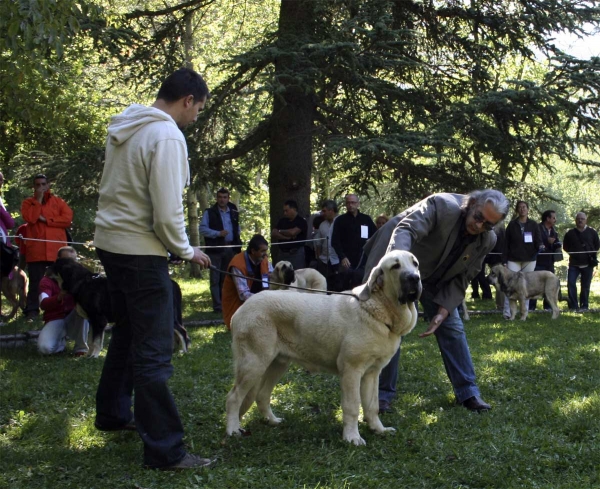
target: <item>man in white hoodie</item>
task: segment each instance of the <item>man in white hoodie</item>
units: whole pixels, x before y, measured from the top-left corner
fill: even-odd
[[[146,467],[169,470],[204,467],[212,464],[212,460],[187,453],[183,444],[184,431],[173,397],[166,383],[172,374],[173,324],[172,287],[168,273],[167,250],[185,259],[205,267],[210,266],[210,258],[199,249],[191,247],[185,231],[182,192],[190,180],[186,142],[181,130],[194,121],[209,96],[208,88],[200,74],[182,67],[164,81],[152,106],[131,105],[121,114],[113,117],[109,125],[106,147],[106,161],[100,186],[94,243],[108,278],[114,316],[116,320],[96,396],[96,428],[103,431],[137,430],[144,443],[144,463]],[[134,391],[134,407],[135,419],[131,410]]]

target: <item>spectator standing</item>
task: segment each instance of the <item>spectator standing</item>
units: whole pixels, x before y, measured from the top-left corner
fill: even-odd
[[[41,173],[34,177],[33,182],[34,196],[23,201],[21,208],[21,214],[27,225],[28,240],[25,241],[26,259],[29,278],[29,289],[27,297],[27,304],[25,312],[27,321],[31,321],[39,315],[39,298],[38,287],[47,267],[55,261],[59,249],[67,244],[67,238],[66,229],[72,224],[73,212],[65,201],[52,194],[47,177]]]
[[[337,203],[333,200],[325,200],[322,205],[322,214],[324,218],[320,225],[316,237],[323,239],[315,243],[316,250],[318,258],[317,269],[322,275],[326,277],[328,290],[332,290],[332,279],[338,273],[339,259],[331,243],[331,237],[334,223],[338,216],[338,208]]]
[[[357,194],[347,194],[345,197],[345,203],[347,212],[336,219],[332,235],[332,245],[340,261],[339,270],[341,274],[357,275],[351,281],[350,286],[358,285],[363,275],[359,270],[362,253],[363,248],[368,239],[374,235],[377,229],[373,221],[369,215],[364,214],[359,211],[360,203]]]
[[[598,251],[600,248],[600,243],[599,236],[596,230],[587,225],[587,216],[583,211],[576,214],[576,227],[570,230],[565,234],[563,248],[570,254],[569,258],[568,277],[568,297],[569,309],[584,312],[589,309],[589,298],[591,282],[594,268],[598,266]],[[577,278],[581,275],[581,288],[579,298],[579,302],[577,296]]]
[[[0,240],[4,243],[10,246],[11,242],[7,235],[9,235],[8,230],[13,229],[15,225],[14,220],[8,211],[7,211],[1,196],[0,194]],[[0,193],[4,182],[4,176],[0,171]]]
[[[206,267],[210,265],[210,258],[199,249],[191,246],[186,234],[182,197],[183,190],[190,180],[187,146],[181,130],[196,120],[199,111],[203,109],[209,95],[208,88],[202,77],[191,69],[180,68],[164,80],[151,107],[133,104],[111,120],[108,130],[105,164],[100,185],[94,244],[107,276],[115,322],[96,396],[96,428],[103,431],[137,430],[144,444],[144,463],[146,467],[164,470],[177,470],[210,466],[214,461],[187,453],[183,444],[184,429],[174,400],[167,383],[173,372],[171,361],[174,329],[173,288],[169,275],[167,250],[180,257]],[[132,400],[134,404],[135,422],[131,411]]]
[[[313,240],[319,237],[318,232],[319,227],[323,220],[322,210],[310,215],[307,221],[307,239],[312,241],[306,242],[304,247],[305,257],[305,268],[317,268],[317,260],[316,247],[319,243]]]
[[[207,247],[206,251],[215,269],[210,268],[210,289],[212,301],[213,312],[222,313],[221,296],[225,275],[219,272],[226,269],[233,256],[241,251],[241,247],[232,247],[231,245],[241,245],[240,234],[239,215],[237,206],[230,202],[230,191],[225,188],[220,188],[216,195],[216,203],[211,207],[205,210],[199,229],[200,233],[204,236]]]
[[[277,222],[276,228],[273,228],[271,234],[272,239],[276,239],[280,243],[277,262],[282,261],[289,261],[295,269],[300,269],[305,268],[304,242],[297,243],[293,241],[302,241],[306,240],[308,226],[306,220],[298,215],[298,207],[296,201],[292,200],[287,200],[284,204],[283,209],[284,217]]]
[[[382,214],[378,216],[375,221],[376,228],[379,229],[386,223],[387,223],[389,219],[385,214]]]
[[[268,260],[268,243],[262,235],[257,234],[251,238],[246,251],[240,253],[233,257],[228,267],[228,272],[234,273],[235,277],[226,275],[223,291],[223,317],[227,328],[231,329],[231,319],[233,315],[242,304],[253,295],[269,288],[268,279],[273,269]]]
[[[538,254],[536,262],[535,271],[549,271],[555,274],[555,262],[562,260],[562,243],[560,242],[558,234],[554,227],[556,222],[556,212],[553,210],[547,210],[543,212],[539,226],[541,236],[544,249]],[[537,299],[531,299],[529,303],[529,310],[536,310]],[[552,309],[544,296],[543,306],[546,311]]]
[[[84,356],[88,350],[87,340],[89,328],[88,321],[77,314],[73,297],[65,291],[61,289],[57,281],[45,275],[41,280],[39,286],[39,300],[40,306],[43,311],[44,326],[39,334],[37,342],[39,352],[46,355],[58,353],[64,350],[67,338],[75,339],[74,356]],[[77,260],[77,252],[70,246],[66,246],[59,249],[57,258]]]
[[[456,310],[464,298],[469,281],[479,272],[485,258],[496,242],[496,236],[492,231],[493,227],[502,221],[508,210],[508,202],[502,193],[495,190],[483,190],[464,195],[442,193],[432,195],[388,221],[365,246],[367,257],[364,280],[368,279],[371,270],[388,251],[403,250],[412,252],[418,259],[423,288],[420,300],[429,324],[428,330],[419,336],[423,337],[435,334],[447,374],[452,384],[457,402],[470,410],[476,411],[489,410],[491,406],[483,401],[479,390],[463,324]],[[389,411],[395,394],[398,375],[400,348],[381,372],[379,382],[379,412]]]
[[[509,270],[517,272],[530,272],[535,270],[536,261],[536,257],[539,251],[543,250],[543,244],[539,227],[537,222],[528,218],[529,206],[527,202],[523,201],[518,201],[516,205],[515,210],[517,217],[511,221],[506,228],[505,243],[505,247],[503,255],[503,263],[507,266]],[[510,307],[508,297],[505,297],[503,316],[507,319],[510,318]]]
[[[486,257],[483,264],[487,264],[491,268],[496,265],[502,263],[502,257],[505,245],[505,227],[503,222],[501,220],[493,229],[494,233],[496,234],[497,240],[495,245],[491,252]],[[504,310],[505,294],[498,288],[495,292],[495,301],[497,310]]]
[[[8,236],[9,235],[8,230],[14,228],[14,220],[5,207],[1,195],[0,196],[0,241],[9,247],[11,246],[11,242]],[[10,264],[10,260],[8,256],[4,256],[4,250],[3,248],[2,258],[5,262],[3,260],[2,268],[4,269],[6,264]],[[4,176],[0,171],[0,194],[4,181]],[[1,311],[2,295],[0,292],[0,309]],[[4,324],[0,317],[0,326]]]

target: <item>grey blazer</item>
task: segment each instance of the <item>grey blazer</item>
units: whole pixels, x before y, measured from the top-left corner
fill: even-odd
[[[384,254],[392,250],[409,250],[417,257],[422,280],[426,281],[436,270],[450,252],[459,232],[464,217],[461,207],[465,195],[442,193],[432,195],[391,219],[374,234],[365,245],[364,252],[368,256],[365,271],[365,280]],[[485,257],[493,248],[496,242],[496,235],[492,230],[478,235],[475,241],[466,247],[460,259],[447,270],[438,282],[434,302],[450,311],[457,307],[464,298],[469,283],[481,270]]]

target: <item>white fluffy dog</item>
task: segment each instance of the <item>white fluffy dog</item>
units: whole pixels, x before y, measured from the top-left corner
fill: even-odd
[[[326,279],[321,273],[314,269],[309,268],[294,270],[293,265],[287,261],[280,261],[275,266],[271,275],[271,281],[291,286],[321,290],[327,290],[327,284]],[[287,287],[280,285],[270,284],[270,290],[286,290]]]

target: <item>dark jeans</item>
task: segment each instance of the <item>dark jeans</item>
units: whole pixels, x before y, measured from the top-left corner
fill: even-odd
[[[568,301],[569,309],[585,309],[589,308],[589,301],[590,287],[594,269],[590,266],[583,268],[568,266]],[[579,297],[579,305],[578,307],[577,292],[577,279],[580,274],[581,276],[581,289]]]
[[[176,463],[186,455],[182,440],[184,431],[174,400],[167,383],[173,372],[171,361],[173,346],[173,295],[166,257],[118,254],[96,249],[107,275],[115,323],[96,396],[96,423],[105,427],[119,427],[131,420],[132,393],[134,392],[134,410],[137,430],[144,443],[144,464],[151,467],[162,467]]]
[[[331,264],[331,261],[327,264],[323,262],[319,259],[317,262],[317,270],[326,278],[328,291],[336,291],[335,284],[335,278],[338,273],[339,264]]]
[[[41,261],[37,262],[27,262],[27,268],[29,280],[29,287],[27,297],[27,302],[25,312],[26,314],[32,312],[39,313],[39,295],[38,291],[40,282],[44,275],[47,267],[53,264],[53,262],[47,261]]]
[[[304,247],[289,251],[280,250],[278,260],[278,262],[282,261],[286,261],[290,262],[295,270],[301,269],[305,268],[305,260]]]
[[[221,311],[222,309],[221,297],[224,280],[226,276],[218,271],[211,268],[210,271],[210,288],[213,310],[216,311]],[[229,264],[234,255],[233,248],[224,248],[221,252],[215,253],[211,252],[207,253],[211,260],[212,265],[219,270],[226,271]]]
[[[483,264],[482,268],[475,278],[471,281],[472,293],[472,298],[479,298],[479,287],[481,287],[481,299],[492,299],[491,287],[487,279],[486,274],[485,264]]]
[[[455,308],[438,328],[435,334],[447,374],[451,382],[457,401],[461,403],[473,396],[479,396],[480,394],[476,381],[475,373],[464,329],[464,325]],[[379,378],[379,399],[390,402],[395,398],[398,375],[400,347],[388,364],[382,371]],[[420,300],[428,322],[438,312],[438,305],[433,302],[434,294],[424,290]]]

